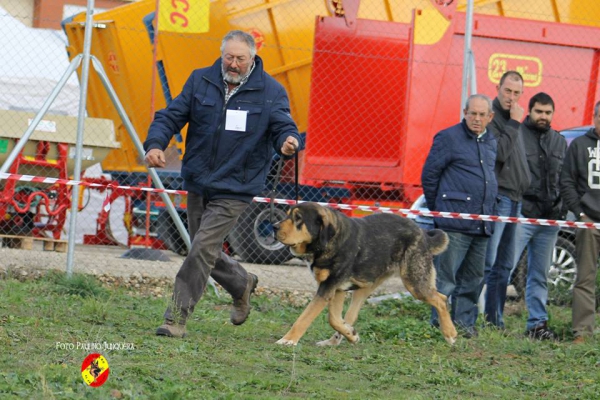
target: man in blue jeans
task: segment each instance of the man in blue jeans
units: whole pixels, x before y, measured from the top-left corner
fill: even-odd
[[[489,127],[497,141],[497,154],[495,172],[498,184],[498,196],[496,200],[496,211],[498,216],[516,217],[520,216],[522,196],[530,183],[530,174],[527,163],[523,140],[519,132],[520,122],[524,115],[524,109],[517,103],[523,92],[523,78],[517,71],[507,71],[501,78],[497,87],[499,93],[493,103],[494,118]],[[487,287],[485,299],[485,318],[488,323],[500,329],[504,329],[503,313],[509,276],[513,266],[515,254],[516,225],[496,222],[494,228],[494,232],[488,244],[485,266],[485,283]],[[480,290],[484,289],[482,283]]]
[[[563,210],[560,192],[560,176],[567,148],[566,139],[550,127],[555,109],[554,101],[548,94],[541,92],[532,97],[529,102],[529,114],[521,125],[520,132],[524,142],[532,182],[523,195],[522,214],[526,218],[547,219],[563,219]],[[527,247],[527,278],[525,299],[529,315],[527,320],[526,333],[530,338],[541,340],[553,340],[557,338],[554,332],[547,327],[548,315],[546,307],[548,296],[547,280],[553,252],[559,230],[559,226],[543,226],[519,224],[517,227],[515,260],[513,266],[517,263],[523,250]]]
[[[477,214],[493,214],[494,203],[497,192],[497,186],[494,170],[496,155],[496,139],[486,129],[493,116],[491,99],[483,95],[471,95],[467,101],[462,122],[439,132],[435,137],[422,172],[422,186],[429,210]],[[484,265],[487,243],[492,231],[492,223],[483,221],[443,218],[434,218],[435,227],[442,229],[448,234],[449,242],[448,249],[434,260],[437,275],[436,280],[438,291],[450,298],[452,319],[461,334],[468,339],[478,334],[474,326],[477,318],[477,301],[484,274]],[[437,313],[433,309],[432,324],[438,325]]]

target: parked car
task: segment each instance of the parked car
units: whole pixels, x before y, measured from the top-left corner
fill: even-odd
[[[571,295],[576,276],[575,239],[575,228],[561,227],[553,253],[552,262],[548,275],[549,301],[558,304],[569,304],[571,300]],[[522,254],[516,266],[511,275],[510,281],[516,292],[518,300],[523,298],[525,293],[527,270],[527,249]],[[584,134],[593,126],[582,126],[561,131],[561,133],[566,139],[568,144],[577,137]],[[418,225],[425,229],[431,229],[433,226],[433,219],[429,217],[419,216],[415,216],[414,218]],[[412,204],[411,209],[424,211],[428,210],[423,194]],[[567,220],[577,220],[570,211],[567,216]]]

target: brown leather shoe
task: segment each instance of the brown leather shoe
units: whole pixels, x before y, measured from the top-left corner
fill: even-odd
[[[258,282],[258,278],[256,275],[249,273],[248,276],[247,286],[245,291],[242,297],[234,300],[230,314],[230,318],[231,322],[235,325],[239,325],[243,324],[246,320],[249,314],[251,309],[250,300],[250,296],[255,290]]]
[[[156,334],[158,336],[164,336],[171,337],[182,338],[186,336],[186,330],[185,325],[172,323],[172,322],[167,321],[157,329]]]
[[[575,344],[584,344],[585,342],[585,338],[582,336],[576,336],[572,343]]]

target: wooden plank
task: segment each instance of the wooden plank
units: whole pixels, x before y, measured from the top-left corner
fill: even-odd
[[[32,250],[33,248],[33,238],[29,237],[25,237],[21,239],[21,247],[19,248],[26,250]]]
[[[41,241],[43,244],[43,250],[46,251],[67,252],[67,241],[48,238],[24,236],[8,235],[0,235],[1,242],[3,247],[20,249],[27,250],[32,250],[34,241]]]
[[[69,243],[65,241],[63,242],[55,242],[54,247],[54,251],[58,252],[63,253],[67,252],[68,244]]]

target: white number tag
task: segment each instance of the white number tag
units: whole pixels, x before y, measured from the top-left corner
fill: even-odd
[[[231,110],[227,109],[226,117],[225,130],[237,131],[246,132],[246,124],[248,111],[244,110]]]

